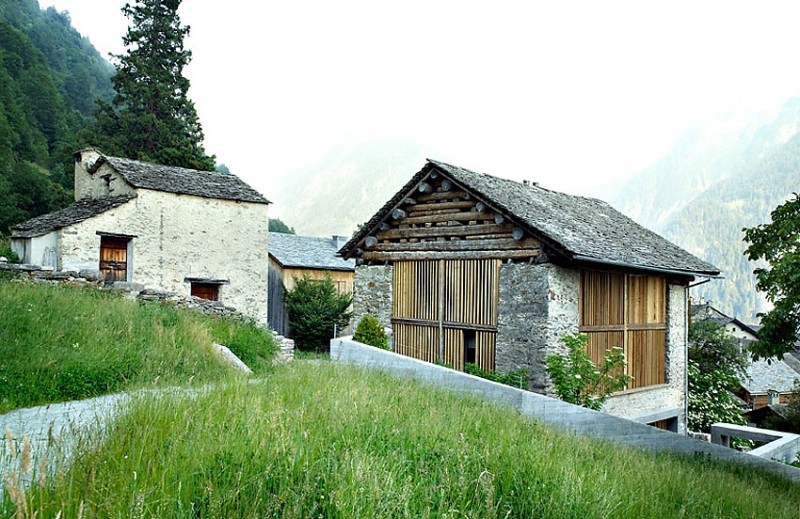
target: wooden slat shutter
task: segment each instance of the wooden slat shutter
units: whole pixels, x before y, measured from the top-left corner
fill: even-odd
[[[606,351],[613,347],[622,347],[625,353],[627,373],[633,377],[627,389],[651,386],[666,382],[666,279],[653,276],[643,276],[591,271],[582,271],[580,290],[580,331],[589,335],[588,352],[595,363],[601,362]]]
[[[491,371],[495,370],[495,352],[500,260],[427,260],[423,261],[398,261],[394,263],[393,296],[393,321],[395,352],[431,362],[441,362],[463,371],[465,338],[466,333],[474,334],[476,350],[476,364],[484,370]]]

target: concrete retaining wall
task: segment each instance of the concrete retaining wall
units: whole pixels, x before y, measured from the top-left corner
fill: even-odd
[[[460,392],[473,395],[501,404],[510,405],[528,417],[569,432],[599,438],[616,443],[654,451],[669,452],[686,455],[700,454],[711,456],[718,460],[745,464],[784,476],[793,481],[800,482],[800,469],[730,449],[652,427],[623,418],[613,416],[563,402],[557,399],[503,385],[477,377],[355,342],[349,337],[331,339],[331,359],[336,362],[354,364],[381,370],[401,376],[408,377]]]

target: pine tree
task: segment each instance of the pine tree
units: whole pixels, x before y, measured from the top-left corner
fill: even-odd
[[[89,143],[99,146],[105,152],[134,159],[213,172],[215,165],[214,158],[206,155],[202,145],[203,133],[193,102],[186,96],[191,83],[183,75],[183,69],[191,61],[191,51],[184,48],[183,40],[189,33],[190,27],[182,25],[177,10],[182,0],[138,0],[123,7],[123,13],[132,21],[123,41],[128,53],[114,56],[118,61],[116,75],[112,78],[115,95],[110,105],[100,101],[95,126],[85,139]]]

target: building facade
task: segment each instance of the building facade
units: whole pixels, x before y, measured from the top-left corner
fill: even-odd
[[[357,259],[354,295],[354,320],[369,312],[393,329],[393,345],[395,352],[461,369],[469,362],[489,371],[527,370],[530,390],[552,395],[554,391],[544,368],[546,355],[565,352],[561,337],[579,331],[589,336],[589,353],[598,361],[609,347],[623,348],[631,384],[606,402],[605,411],[674,430],[684,428],[686,403],[686,354],[688,315],[688,284],[697,276],[717,276],[719,270],[642,227],[599,200],[558,193],[530,184],[513,182],[431,160],[340,250],[343,257]]]
[[[149,288],[217,300],[263,323],[267,322],[268,220],[268,200],[234,176],[177,168],[106,156],[92,148],[75,154],[75,204],[65,209],[29,220],[12,228],[12,246],[24,262],[51,267],[58,271],[90,272],[103,277],[106,283],[128,283],[133,288]]]

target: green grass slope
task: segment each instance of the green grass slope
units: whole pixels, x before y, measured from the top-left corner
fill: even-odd
[[[27,517],[171,517],[271,517],[294,518],[422,517],[651,518],[676,517],[729,518],[795,518],[800,516],[800,493],[794,483],[745,468],[720,465],[703,458],[682,458],[641,452],[563,434],[524,419],[511,410],[379,373],[319,361],[299,362],[277,368],[260,384],[233,383],[193,395],[150,394],[138,398],[102,433],[83,438],[80,457],[52,472],[40,472],[17,453],[16,467],[28,466],[27,473],[11,475],[13,482],[27,478],[35,483],[20,502],[20,492],[7,492],[0,513],[23,510]]]
[[[271,364],[272,356],[277,349],[270,334],[249,323],[210,318],[162,304],[143,304],[123,298],[117,293],[90,288],[70,287],[0,279],[0,414],[16,408],[88,397],[140,387],[194,384],[223,380],[238,374],[218,358],[211,349],[212,341],[225,344],[256,372],[264,372]]]

